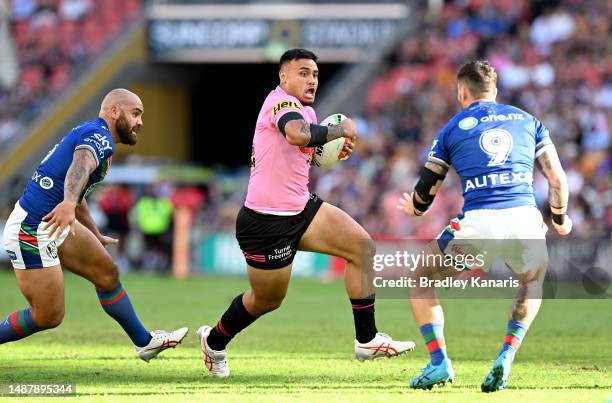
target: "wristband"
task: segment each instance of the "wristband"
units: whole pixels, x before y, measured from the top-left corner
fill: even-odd
[[[326,126],[318,125],[314,124],[310,124],[310,131],[311,137],[309,142],[304,147],[316,147],[327,143],[328,127]]]
[[[552,220],[555,224],[559,225],[563,225],[564,224],[566,215],[564,214],[558,214],[552,213]]]
[[[414,192],[412,198],[415,215],[420,216],[425,214],[429,208],[432,202],[428,203],[422,203],[417,200],[416,196],[416,192]]]

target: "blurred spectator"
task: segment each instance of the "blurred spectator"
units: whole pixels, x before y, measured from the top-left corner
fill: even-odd
[[[78,20],[85,16],[89,11],[91,9],[92,5],[90,0],[63,0],[60,6],[59,11],[62,18],[66,20]]]
[[[22,21],[27,19],[34,13],[38,6],[37,4],[37,0],[11,0],[12,14],[12,19],[15,21]]]
[[[127,261],[125,252],[127,236],[130,230],[129,213],[135,202],[135,195],[129,186],[121,184],[106,186],[98,200],[99,206],[106,216],[106,230],[109,236],[116,237],[119,241],[117,248],[118,255],[117,260],[123,262]]]
[[[178,187],[171,197],[172,204],[177,208],[180,207],[186,207],[194,211],[196,211],[202,207],[205,200],[205,196],[201,190],[194,186],[183,186]]]
[[[145,250],[142,259],[142,267],[146,269],[153,270],[167,271],[170,269],[172,217],[173,213],[173,205],[169,198],[161,194],[158,187],[152,185],[147,188],[147,192],[137,202],[134,208],[134,213],[137,225],[144,236],[145,246]]]

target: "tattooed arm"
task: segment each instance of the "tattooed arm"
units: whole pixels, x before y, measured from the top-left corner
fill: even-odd
[[[571,230],[571,221],[566,214],[569,196],[569,191],[567,178],[565,172],[562,167],[558,156],[555,147],[550,145],[536,160],[536,165],[538,169],[547,180],[549,185],[549,202],[552,214],[553,221],[553,225],[560,235],[567,235]]]
[[[355,138],[356,134],[356,124],[350,119],[346,119],[342,121],[340,125],[324,126],[316,125],[312,125],[301,119],[289,120],[284,127],[284,131],[288,142],[293,145],[310,147],[326,143],[341,137]]]
[[[96,160],[91,151],[84,149],[77,149],[73,155],[73,160],[67,172],[64,184],[64,201],[68,200],[73,201],[76,205],[79,201],[80,196],[89,179],[90,174],[96,169],[97,165]]]
[[[81,194],[89,179],[90,174],[96,169],[97,163],[95,158],[91,151],[84,149],[78,149],[74,152],[72,162],[66,174],[64,185],[64,200],[55,207],[50,213],[43,217],[43,221],[48,221],[44,228],[49,230],[49,237],[52,239],[62,234],[66,227],[70,227],[70,233],[75,235],[76,227],[76,214],[75,210]]]

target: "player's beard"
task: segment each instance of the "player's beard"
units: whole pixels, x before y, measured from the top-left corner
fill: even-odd
[[[138,132],[138,128],[135,126],[130,126],[129,122],[123,111],[116,122],[116,130],[120,140],[121,144],[135,145],[137,142],[137,135],[133,131],[135,128]]]

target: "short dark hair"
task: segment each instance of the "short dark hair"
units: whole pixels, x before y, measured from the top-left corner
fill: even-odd
[[[457,81],[465,83],[473,97],[478,97],[490,91],[496,86],[497,80],[497,74],[493,66],[491,66],[487,60],[472,60],[462,65],[459,69],[457,75]]]
[[[308,50],[300,48],[296,48],[285,51],[280,59],[279,63],[279,67],[282,67],[284,64],[293,60],[302,59],[310,59],[316,62],[318,58],[314,53]]]

